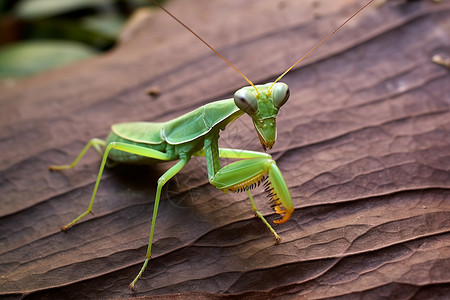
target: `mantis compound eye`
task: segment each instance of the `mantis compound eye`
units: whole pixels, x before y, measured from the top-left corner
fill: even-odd
[[[285,104],[289,98],[290,94],[289,88],[288,88],[287,84],[280,82],[279,82],[274,85],[272,89],[273,103],[276,108],[279,108]]]
[[[246,113],[252,115],[256,114],[256,113],[258,109],[257,101],[256,97],[251,91],[244,88],[237,91],[234,95],[234,101],[237,107]]]

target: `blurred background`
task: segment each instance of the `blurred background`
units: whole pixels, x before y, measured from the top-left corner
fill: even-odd
[[[0,0],[0,80],[21,78],[97,55],[112,48],[117,41],[120,33],[134,11],[140,8],[153,6],[152,0],[13,0]]]

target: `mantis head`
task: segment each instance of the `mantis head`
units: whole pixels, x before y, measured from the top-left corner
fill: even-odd
[[[249,86],[239,89],[234,95],[234,102],[238,108],[249,115],[252,119],[260,140],[262,146],[264,150],[272,148],[276,140],[277,135],[276,126],[276,117],[281,106],[285,104],[288,99],[290,94],[288,86],[285,83],[279,82],[262,85]]]

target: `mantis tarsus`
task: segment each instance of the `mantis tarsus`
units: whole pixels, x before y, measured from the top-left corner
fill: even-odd
[[[371,0],[302,57],[273,82],[262,85],[255,85],[226,59],[194,32],[169,12],[160,6],[167,13],[204,43],[208,47],[241,75],[250,85],[240,89],[234,94],[234,98],[210,103],[175,119],[161,123],[140,122],[115,124],[111,126],[111,131],[106,141],[95,139],[90,140],[75,160],[69,165],[49,166],[49,170],[61,170],[73,168],[92,145],[103,157],[88,209],[68,224],[62,227],[63,232],[67,230],[91,211],[103,171],[108,159],[118,163],[157,163],[167,161],[178,161],[158,179],[146,259],[140,271],[130,285],[132,290],[144,271],[151,257],[151,249],[161,191],[164,184],[180,171],[192,156],[202,156],[206,158],[209,182],[223,192],[247,192],[254,213],[264,223],[274,236],[277,244],[281,241],[280,237],[257,209],[252,197],[251,190],[262,183],[269,196],[269,203],[279,217],[273,223],[281,224],[289,219],[294,210],[289,190],[278,167],[270,155],[264,152],[219,148],[218,143],[220,131],[225,129],[228,124],[245,114],[251,117],[262,146],[264,150],[272,148],[276,140],[276,117],[279,110],[289,98],[289,86],[279,81],[282,77],[373,1]],[[219,158],[231,158],[240,160],[222,167]]]

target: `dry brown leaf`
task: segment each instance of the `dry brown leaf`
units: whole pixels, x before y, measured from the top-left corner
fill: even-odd
[[[275,228],[283,239],[281,245],[273,245],[273,238],[262,223],[253,216],[246,195],[225,195],[208,184],[205,161],[196,158],[166,186],[159,210],[152,259],[134,294],[126,288],[139,270],[144,259],[157,178],[169,166],[121,166],[106,171],[101,182],[94,213],[65,234],[58,229],[86,209],[100,162],[92,150],[76,169],[49,173],[47,165],[70,163],[90,138],[107,136],[110,124],[128,121],[162,121],[178,116],[208,102],[231,96],[245,82],[210,51],[161,11],[149,18],[135,34],[111,53],[98,58],[0,87],[0,154],[0,293],[10,299],[79,298],[126,298],[138,296],[173,295],[203,299],[226,295],[266,298],[279,296],[313,298],[374,298],[442,299],[450,293],[450,100],[449,71],[431,62],[433,53],[450,50],[450,3],[422,2],[386,4],[378,10],[370,6],[283,80],[289,84],[292,96],[278,116],[278,139],[272,151],[291,191],[296,210],[290,221]],[[362,5],[362,1],[234,1],[186,0],[169,2],[167,7],[219,50],[253,81],[260,83],[272,80]],[[259,141],[248,119],[244,117],[228,127],[220,139],[221,146],[260,150]],[[263,193],[258,192],[254,200],[269,220],[274,218]],[[150,99],[145,91],[155,85],[162,91],[158,98]]]

